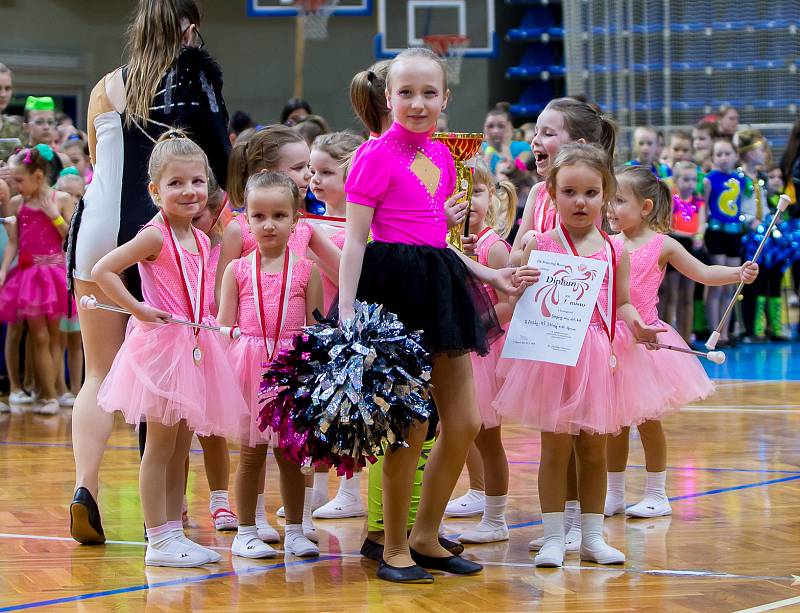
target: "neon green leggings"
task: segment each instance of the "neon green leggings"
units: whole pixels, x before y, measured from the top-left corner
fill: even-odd
[[[377,462],[369,466],[368,483],[368,531],[373,532],[379,532],[384,530],[383,517],[382,484],[382,472],[384,456],[380,455]],[[432,438],[424,442],[415,474],[408,517],[408,529],[414,525],[419,504],[424,469],[436,438]]]

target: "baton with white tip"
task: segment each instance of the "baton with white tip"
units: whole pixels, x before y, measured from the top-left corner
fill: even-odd
[[[712,351],[704,352],[682,347],[681,347],[658,343],[640,342],[640,344],[664,350],[669,350],[692,355],[703,357],[716,364],[723,364],[726,360],[725,352],[720,351]]]
[[[213,326],[191,322],[186,320],[171,318],[166,322],[184,325],[195,328],[217,332],[234,340],[240,337],[241,333],[239,327]],[[133,315],[129,311],[117,306],[99,303],[93,295],[87,295],[80,298],[80,307],[89,310],[98,309],[110,311],[128,315]]]
[[[723,315],[716,329],[710,336],[705,345],[709,350],[715,349],[720,337],[721,331],[725,326],[744,286],[744,281],[740,281],[738,287]],[[756,263],[782,212],[783,213],[791,202],[790,198],[784,194],[780,196],[777,209],[753,257],[750,261]]]
[[[17,219],[16,216],[10,216],[6,217],[0,217],[0,223],[5,224],[12,224],[16,223]]]

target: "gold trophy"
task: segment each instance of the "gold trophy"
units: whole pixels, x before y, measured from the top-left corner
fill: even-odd
[[[466,191],[466,196],[458,201],[471,203],[473,184],[473,169],[468,162],[473,159],[480,149],[484,137],[483,133],[451,133],[434,133],[432,139],[441,142],[447,146],[454,160],[457,174],[454,193],[461,191]],[[466,217],[463,223],[449,230],[448,242],[459,250],[463,251],[463,244],[462,237],[469,236],[469,223],[470,205],[468,204]]]

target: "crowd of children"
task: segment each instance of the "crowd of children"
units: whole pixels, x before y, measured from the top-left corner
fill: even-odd
[[[193,433],[203,446],[214,528],[235,531],[231,555],[248,558],[274,558],[280,535],[265,516],[266,453],[276,437],[257,428],[262,372],[318,312],[350,320],[356,299],[382,303],[412,330],[421,330],[431,358],[437,428],[414,422],[404,448],[386,451],[369,470],[369,532],[361,553],[378,561],[378,578],[403,583],[431,583],[430,569],[465,575],[481,572],[481,564],[461,556],[465,545],[507,540],[508,463],[502,441],[502,423],[522,423],[540,431],[542,452],[538,480],[544,535],[531,543],[537,566],[560,567],[569,551],[597,564],[623,564],[626,554],[604,541],[603,516],[655,517],[672,513],[666,493],[667,444],[660,419],[715,389],[695,357],[652,348],[657,341],[684,348],[716,326],[738,282],[747,283],[743,304],[719,344],[735,344],[739,328],[745,340],[786,340],[787,319],[781,292],[790,259],[772,258],[762,269],[747,261],[747,234],[762,232],[788,180],[772,161],[767,139],[753,129],[739,129],[735,109],[723,109],[719,122],[702,121],[690,132],[674,131],[665,140],[656,128],[640,125],[632,133],[633,158],[615,170],[616,126],[597,106],[579,97],[554,99],[539,116],[528,139],[515,138],[508,108],[499,105],[486,115],[484,148],[475,164],[466,255],[446,246],[447,228],[464,219],[464,207],[455,196],[456,170],[446,147],[430,138],[450,100],[442,60],[426,50],[410,49],[355,76],[350,90],[353,107],[369,132],[369,139],[330,129],[303,100],[291,100],[279,124],[258,128],[237,115],[225,193],[217,186],[205,152],[179,129],[166,129],[154,147],[148,164],[149,192],[158,212],[136,235],[97,261],[91,276],[106,296],[132,314],[126,337],[97,396],[103,411],[119,411],[130,425],[148,424],[139,476],[147,540],[145,564],[188,568],[220,561],[220,554],[186,538],[186,464]],[[0,267],[0,320],[6,323],[6,360],[12,404],[36,403],[37,411],[53,414],[79,391],[83,368],[76,306],[67,293],[63,237],[92,172],[81,133],[57,129],[53,100],[29,98],[25,110],[26,140],[9,158],[0,185],[8,241]],[[606,273],[576,366],[500,358],[504,334],[520,294],[540,276],[527,260],[537,249],[604,261]],[[286,553],[303,557],[320,555],[314,519],[363,516],[359,474],[341,481],[335,499],[327,500],[328,471],[320,465],[313,476],[276,450]],[[630,427],[638,427],[646,457],[647,481],[644,499],[626,509],[624,489]],[[454,543],[439,534],[443,515],[482,517]],[[141,274],[143,301],[128,291],[119,274],[135,265]],[[447,503],[469,453],[470,491]],[[229,492],[229,441],[241,447],[232,501]],[[226,340],[219,328],[238,327],[242,335]]]

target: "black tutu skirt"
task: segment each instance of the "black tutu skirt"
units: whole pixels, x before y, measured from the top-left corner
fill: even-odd
[[[426,349],[432,354],[445,354],[455,356],[470,352],[487,355],[491,342],[503,333],[490,298],[483,284],[471,274],[457,254],[450,249],[394,243],[372,242],[366,248],[357,294],[357,300],[383,304],[388,311],[395,313],[409,330],[421,330]]]

